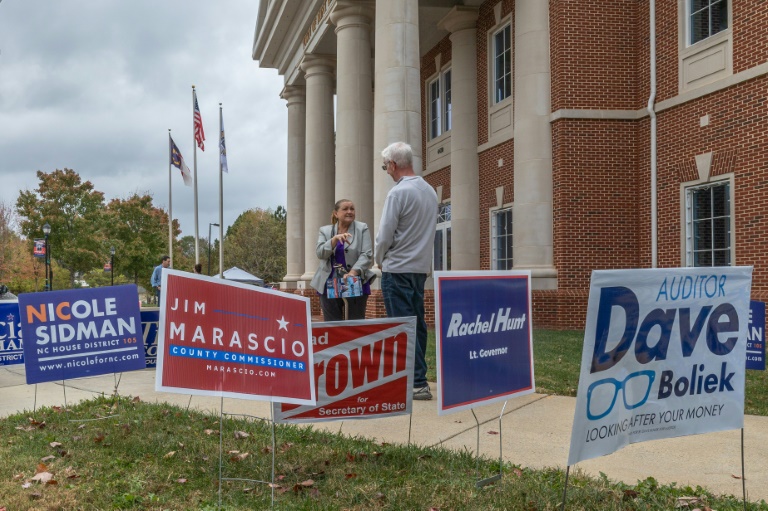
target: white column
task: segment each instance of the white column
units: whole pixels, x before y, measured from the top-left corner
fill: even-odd
[[[451,261],[451,270],[480,270],[479,177],[478,138],[476,30],[477,8],[456,6],[438,23],[439,27],[451,32],[450,38],[452,45],[451,82],[452,113],[451,132],[451,225],[452,232]]]
[[[373,157],[373,75],[371,55],[371,24],[374,12],[372,2],[338,0],[330,18],[336,26],[337,44],[336,123],[336,170],[335,199],[348,198],[356,204],[356,219],[372,226],[373,222],[373,170],[370,164]]]
[[[393,184],[391,179],[381,168],[380,152],[389,144],[398,141],[404,141],[412,146],[414,154],[413,166],[416,173],[421,174],[422,164],[421,146],[422,142],[421,125],[421,93],[418,12],[418,0],[377,0],[376,4],[375,43],[374,134],[374,229],[378,229],[385,196]]]
[[[532,269],[534,288],[545,289],[556,288],[556,275],[553,258],[553,200],[551,127],[549,119],[551,112],[551,82],[549,48],[549,2],[538,0],[515,0],[514,67],[514,201],[513,218],[514,268]]]
[[[334,201],[334,184],[335,180],[334,163],[333,63],[330,58],[306,54],[300,68],[305,72],[306,92],[305,213],[304,237],[305,241],[305,261],[304,270],[299,287],[305,287],[316,271],[318,264],[315,248],[319,228],[329,223]]]
[[[287,85],[280,96],[287,101],[288,117],[287,158],[287,220],[286,230],[287,252],[287,273],[280,288],[290,289],[295,288],[304,271],[305,259],[305,249],[304,245],[305,235],[305,156],[306,108],[304,87]]]

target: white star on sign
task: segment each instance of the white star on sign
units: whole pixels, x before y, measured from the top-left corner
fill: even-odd
[[[287,332],[287,329],[288,321],[284,321],[284,316],[279,320],[276,321],[280,324],[279,330],[281,329],[285,329]]]

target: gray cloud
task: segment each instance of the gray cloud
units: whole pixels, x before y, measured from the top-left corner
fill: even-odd
[[[249,58],[259,2],[247,0],[212,2],[201,0],[98,0],[4,0],[0,8],[0,200],[13,205],[20,190],[37,188],[36,170],[49,172],[57,168],[71,167],[110,199],[126,196],[135,191],[152,193],[157,206],[168,207],[168,128],[191,169],[193,165],[191,84],[196,85],[206,136],[206,151],[198,151],[199,223],[200,237],[207,237],[208,222],[218,222],[218,102],[223,103],[230,174],[224,174],[224,225],[229,226],[246,208],[285,206],[286,108],[279,96],[283,81],[274,70],[262,70]],[[194,234],[192,189],[184,186],[177,169],[172,169],[174,217],[180,219],[183,235]]]

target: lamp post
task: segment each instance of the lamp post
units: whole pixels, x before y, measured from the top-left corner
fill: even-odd
[[[219,223],[209,223],[208,249],[208,276],[212,275],[211,274],[211,227],[214,226],[219,227]]]
[[[114,264],[114,260],[115,250],[114,246],[110,246],[110,264],[111,284],[109,285],[113,286],[114,284],[114,270],[115,272]]]
[[[46,222],[42,227],[45,239],[45,291],[52,290],[52,276],[50,270],[50,254],[48,238],[51,231],[51,226]]]

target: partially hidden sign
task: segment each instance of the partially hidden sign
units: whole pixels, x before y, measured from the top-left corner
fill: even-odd
[[[317,406],[300,406],[282,403],[273,405],[275,421],[294,423],[376,418],[407,414],[411,412],[415,341],[415,317],[336,322],[312,323],[312,335],[314,347],[314,365]]]
[[[137,286],[131,285],[86,289],[77,289],[23,294],[19,295],[19,310],[24,341],[24,357],[27,384],[30,384],[136,370],[145,368],[144,349],[141,332],[141,322]]]
[[[0,365],[5,365],[22,364],[24,360],[23,353],[23,347],[21,325],[18,304],[15,300],[14,301],[0,302]]]
[[[305,404],[315,404],[310,326],[309,299],[273,290],[169,269],[163,272],[158,337],[156,390],[193,394]]]

